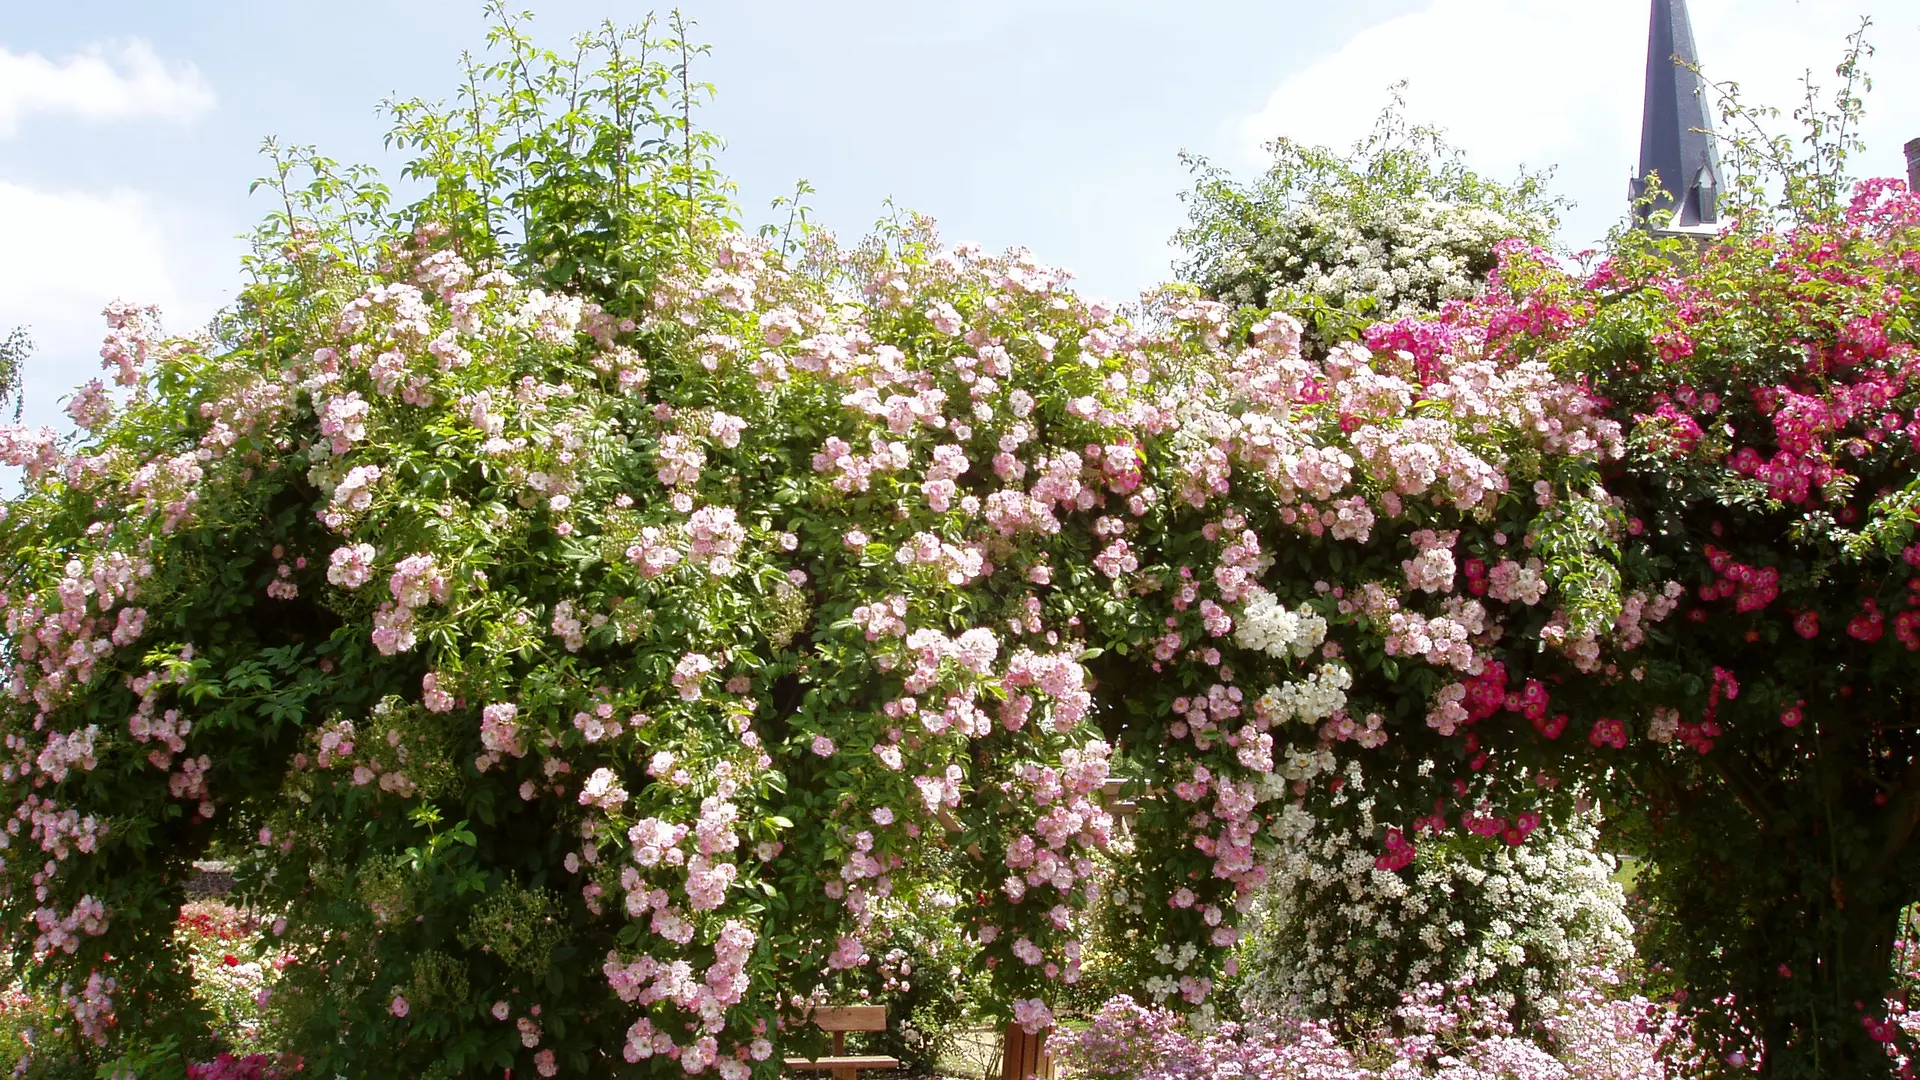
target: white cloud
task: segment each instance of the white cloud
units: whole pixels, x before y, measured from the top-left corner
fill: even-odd
[[[56,62],[33,52],[15,53],[0,47],[0,138],[15,134],[22,119],[32,114],[67,116],[97,122],[134,119],[156,119],[179,122],[189,121],[214,107],[217,99],[209,83],[192,63],[165,63],[146,41],[138,40],[91,45]]]
[[[1343,147],[1366,135],[1395,81],[1405,79],[1412,118],[1444,127],[1476,168],[1502,177],[1520,167],[1558,166],[1555,189],[1578,202],[1562,231],[1567,242],[1592,244],[1625,212],[1628,179],[1637,162],[1649,5],[1588,0],[1433,0],[1424,9],[1371,26],[1312,65],[1288,77],[1240,130],[1249,165],[1262,159],[1257,146],[1275,135]],[[1865,126],[1866,158],[1855,162],[1856,171],[1873,175],[1900,175],[1902,143],[1920,134],[1920,23],[1907,0],[1696,0],[1690,5],[1701,59],[1710,79],[1739,81],[1748,103],[1777,105],[1787,112],[1801,99],[1799,79],[1809,69],[1828,84],[1848,34],[1863,13],[1876,16],[1871,39],[1880,51],[1868,64],[1875,81]]]
[[[218,265],[231,265],[235,243],[205,243],[204,231],[139,192],[122,190],[105,193],[40,191],[0,180],[0,249],[9,255],[0,261],[0,334],[16,325],[27,325],[38,346],[26,370],[27,420],[40,423],[64,422],[55,403],[97,372],[99,343],[104,327],[99,310],[112,299],[159,304],[169,330],[189,331],[206,321],[220,301]]]

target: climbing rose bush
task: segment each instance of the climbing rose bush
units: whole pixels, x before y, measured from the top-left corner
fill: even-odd
[[[1367,340],[1419,367],[1462,348],[1547,364],[1606,388],[1606,413],[1625,427],[1629,452],[1604,467],[1602,559],[1622,575],[1614,632],[1647,642],[1632,658],[1614,658],[1584,630],[1545,628],[1584,677],[1566,687],[1514,663],[1465,685],[1455,754],[1605,787],[1616,842],[1645,859],[1642,953],[1672,989],[1734,1005],[1707,1018],[1758,1033],[1780,1075],[1813,1075],[1841,1061],[1864,1074],[1885,1068],[1888,1046],[1909,1054],[1889,1001],[1899,914],[1920,892],[1912,845],[1920,820],[1920,779],[1911,696],[1920,631],[1916,602],[1915,469],[1920,447],[1913,303],[1920,201],[1900,183],[1874,180],[1838,207],[1796,206],[1801,219],[1778,226],[1756,212],[1699,249],[1629,233],[1590,272],[1576,273],[1537,251],[1509,245],[1489,294],[1430,319],[1375,326]],[[1424,817],[1421,792],[1399,812]]]
[[[1267,589],[1265,545],[1231,497],[1237,479],[1307,546],[1332,553],[1408,529],[1411,567],[1494,506],[1511,485],[1496,436],[1580,464],[1615,445],[1584,393],[1532,368],[1423,387],[1374,371],[1358,348],[1313,366],[1285,317],[1234,334],[1225,308],[1167,293],[1130,318],[1078,299],[1028,257],[940,251],[920,225],[853,252],[820,241],[792,268],[760,242],[721,236],[702,260],[667,272],[638,320],[469,267],[430,224],[382,250],[379,270],[318,303],[313,332],[272,369],[250,350],[209,353],[152,336],[150,312],[117,320],[114,362],[136,391],[74,448],[23,432],[29,489],[8,511],[16,549],[45,569],[42,591],[7,595],[16,635],[16,821],[43,858],[7,862],[41,932],[23,945],[48,972],[87,966],[99,988],[81,1003],[104,1042],[120,1008],[173,975],[110,967],[105,955],[133,955],[167,877],[128,873],[143,858],[191,856],[216,831],[247,838],[240,877],[285,914],[291,965],[276,991],[292,1029],[394,1041],[435,1029],[579,1070],[591,1040],[543,1051],[547,1031],[609,1028],[620,1056],[740,1073],[770,1058],[775,1006],[829,972],[868,966],[876,898],[916,886],[929,843],[967,848],[974,935],[1021,1022],[1046,1024],[1045,985],[1076,978],[1079,917],[1112,823],[1097,800],[1118,746],[1151,786],[1139,834],[1160,868],[1145,882],[1155,936],[1221,953],[1237,941],[1232,902],[1262,880],[1253,845],[1266,803],[1327,770],[1325,740],[1383,740],[1384,717],[1349,707],[1355,668],[1399,655],[1470,671],[1494,616],[1476,600],[1421,605],[1400,583]],[[1160,694],[1133,692],[1102,726],[1087,665],[1102,648],[1137,653]],[[1205,1001],[1211,983],[1199,968],[1176,984],[1189,1005]],[[165,849],[143,821],[167,823],[180,837]]]
[[[721,234],[668,269],[634,317],[469,265],[433,223],[385,242],[370,273],[308,253],[287,270],[309,290],[283,352],[162,342],[148,312],[117,313],[109,361],[133,391],[77,445],[15,433],[28,490],[8,510],[11,543],[44,585],[7,594],[17,644],[13,776],[22,838],[41,854],[6,864],[39,934],[19,944],[46,972],[89,971],[88,1030],[106,1042],[121,1008],[165,1009],[166,964],[114,965],[163,914],[169,872],[217,833],[246,838],[240,877],[256,898],[286,911],[282,1020],[314,1059],[377,1040],[396,1069],[428,1035],[525,1068],[582,1070],[603,1054],[728,1075],[771,1066],[777,1005],[800,1005],[820,975],[870,965],[876,898],[918,886],[929,845],[961,845],[974,936],[1019,1022],[1047,1024],[1046,986],[1077,977],[1080,919],[1111,824],[1097,799],[1116,754],[1142,782],[1140,932],[1221,955],[1237,941],[1233,902],[1263,879],[1253,846],[1268,804],[1329,770],[1332,744],[1384,742],[1398,658],[1449,674],[1482,670],[1505,608],[1528,611],[1540,592],[1460,598],[1440,570],[1464,532],[1492,549],[1526,534],[1524,490],[1546,469],[1584,471],[1619,446],[1587,394],[1537,366],[1381,372],[1358,346],[1311,363],[1285,316],[1237,327],[1226,308],[1167,292],[1129,316],[1079,299],[1031,258],[942,251],[920,224],[850,252],[821,239],[792,262],[754,241]],[[1280,556],[1330,567],[1315,582],[1266,575]],[[1190,1006],[1212,991],[1204,963],[1174,984]]]
[[[1573,791],[1551,772],[1493,767],[1471,724],[1508,706],[1550,740],[1568,724],[1551,681],[1615,663],[1676,608],[1677,584],[1620,593],[1601,469],[1626,450],[1621,425],[1583,383],[1465,335],[1417,356],[1390,340],[1304,353],[1300,323],[1163,289],[1124,309],[1086,299],[1032,255],[942,247],[926,220],[907,217],[855,248],[819,232],[742,236],[681,110],[652,116],[667,138],[633,147],[633,124],[679,77],[600,40],[601,73],[532,49],[510,22],[495,37],[550,87],[586,87],[562,107],[514,88],[458,114],[396,106],[426,197],[395,214],[379,188],[307,155],[278,158],[270,186],[284,197],[248,265],[253,283],[205,337],[168,338],[150,307],[113,305],[100,379],[71,399],[76,433],[0,428],[0,457],[23,472],[0,520],[9,694],[0,717],[7,824],[0,907],[20,970],[72,1016],[72,1052],[105,1061],[153,1042],[206,1046],[211,1012],[195,998],[175,924],[191,859],[224,852],[279,966],[262,1024],[310,1070],[368,1076],[529,1073],[772,1076],[786,1050],[819,1050],[807,1007],[884,988],[897,940],[887,912],[942,894],[1004,1014],[1038,1032],[1083,967],[1089,908],[1107,890],[1120,981],[1183,1009],[1206,1010],[1240,940],[1238,905],[1268,878],[1260,850],[1293,803],[1340,791],[1352,756],[1422,776],[1420,817],[1382,830],[1375,868],[1406,873],[1430,830],[1519,847]],[[1124,849],[1105,804],[1110,783],[1139,807]]]

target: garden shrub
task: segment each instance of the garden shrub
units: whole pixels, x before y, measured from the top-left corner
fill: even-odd
[[[1321,348],[1355,338],[1368,324],[1435,312],[1445,301],[1471,299],[1484,286],[1498,242],[1516,238],[1545,245],[1556,227],[1560,203],[1546,195],[1546,176],[1523,173],[1507,184],[1474,172],[1438,128],[1410,123],[1398,91],[1369,136],[1345,153],[1280,137],[1266,146],[1273,158],[1265,173],[1245,184],[1197,154],[1184,157],[1197,178],[1188,201],[1191,224],[1175,237],[1185,253],[1181,274],[1213,298],[1241,307],[1290,311],[1310,326],[1309,339]]]
[[[1514,846],[1495,839],[1456,834],[1425,845],[1411,873],[1377,867],[1379,822],[1371,820],[1373,801],[1356,769],[1342,793],[1359,800],[1359,818],[1351,829],[1322,828],[1281,834],[1268,885],[1256,895],[1241,956],[1240,998],[1257,1014],[1324,1020],[1341,1030],[1385,1022],[1406,997],[1426,984],[1471,984],[1477,997],[1507,1002],[1519,1024],[1539,1019],[1539,1004],[1570,985],[1575,972],[1602,964],[1628,971],[1633,933],[1614,859],[1598,852],[1599,828],[1586,816],[1544,821],[1527,844]]]
[[[1563,634],[1587,679],[1564,700],[1573,734],[1559,754],[1507,716],[1529,707],[1512,689],[1541,674],[1509,666],[1502,685],[1467,685],[1461,754],[1508,755],[1577,782],[1607,785],[1617,843],[1645,859],[1636,887],[1644,903],[1642,952],[1677,992],[1735,1004],[1704,1016],[1757,1036],[1775,1076],[1879,1070],[1900,1030],[1885,1014],[1898,914],[1920,891],[1911,844],[1920,820],[1920,773],[1910,701],[1920,629],[1913,603],[1916,435],[1912,283],[1920,202],[1898,182],[1870,181],[1843,204],[1793,203],[1784,222],[1756,197],[1718,240],[1701,246],[1626,232],[1592,273],[1571,274],[1537,252],[1510,247],[1491,294],[1430,321],[1376,327],[1370,341],[1406,350],[1413,364],[1460,347],[1539,360],[1605,388],[1609,413],[1627,427],[1629,452],[1606,472],[1609,561],[1628,594],[1686,604],[1685,615],[1644,630],[1649,647],[1628,664]],[[1635,635],[1645,605],[1627,604],[1616,626]]]
[[[203,338],[167,338],[151,308],[109,307],[108,371],[69,403],[78,434],[0,427],[0,457],[25,473],[0,522],[9,694],[0,709],[6,836],[0,904],[16,971],[64,1009],[59,1051],[91,1066],[172,1061],[217,1049],[177,925],[191,860],[221,850],[282,965],[262,1022],[274,1046],[320,1076],[763,1075],[825,1043],[805,1009],[886,992],[926,905],[947,896],[984,1005],[1037,1032],[1082,971],[1090,905],[1110,893],[1112,984],[1203,1016],[1240,940],[1237,905],[1266,880],[1260,845],[1303,812],[1351,829],[1359,802],[1332,805],[1358,760],[1380,832],[1375,868],[1403,875],[1462,834],[1516,847],[1606,777],[1634,778],[1663,839],[1710,828],[1761,851],[1726,810],[1710,740],[1793,753],[1836,794],[1792,804],[1778,866],[1808,879],[1812,812],[1903,843],[1916,786],[1890,787],[1888,814],[1869,819],[1868,783],[1801,739],[1852,729],[1852,764],[1891,769],[1906,736],[1872,724],[1905,703],[1901,557],[1912,523],[1906,438],[1856,410],[1781,448],[1766,417],[1905,394],[1907,197],[1871,192],[1834,242],[1729,245],[1721,289],[1653,275],[1670,250],[1581,282],[1512,247],[1487,299],[1317,351],[1292,316],[1242,311],[1175,286],[1124,309],[1088,302],[1030,253],[942,247],[928,221],[905,215],[854,247],[816,230],[742,236],[697,130],[687,36],[601,32],[566,59],[536,48],[510,19],[455,106],[394,106],[421,200],[397,210],[370,175],[280,150],[246,291]],[[1821,959],[1868,957],[1875,908],[1906,889],[1904,863],[1875,877],[1850,835],[1834,904],[1760,909],[1860,935]],[[1780,551],[1822,559],[1780,569],[1789,604],[1864,631],[1777,656],[1780,608],[1740,611]],[[1777,481],[1742,474],[1746,457],[1698,422],[1707,386]],[[1828,471],[1816,506],[1857,515],[1795,521],[1801,461]],[[1102,796],[1111,775],[1140,807],[1122,851]],[[1689,364],[1658,351],[1679,311],[1702,311]],[[1741,870],[1695,853],[1701,887],[1724,904]],[[1851,966],[1821,992],[1882,994],[1887,976]],[[1763,1014],[1770,1053],[1810,1043]],[[1773,924],[1776,938],[1827,948],[1807,926]],[[1786,689],[1811,702],[1798,726],[1781,721]],[[1782,381],[1780,395],[1751,405],[1731,391]],[[1509,1038],[1471,1007],[1473,1038]],[[1675,970],[1716,990],[1726,968]],[[1772,1000],[1734,979],[1741,1010]],[[1733,288],[1780,284],[1748,307]],[[1850,711],[1818,704],[1851,685]]]
[[[1457,819],[1436,812],[1433,783],[1495,775],[1582,790],[1605,805],[1611,847],[1638,855],[1639,946],[1660,989],[1704,1003],[1702,1036],[1778,1076],[1875,1073],[1906,1052],[1890,955],[1900,912],[1920,894],[1912,842],[1920,823],[1920,768],[1911,697],[1920,627],[1911,582],[1920,554],[1916,539],[1915,254],[1920,205],[1899,181],[1852,182],[1847,173],[1864,92],[1864,36],[1854,36],[1829,106],[1810,85],[1802,137],[1769,134],[1770,117],[1722,87],[1734,180],[1717,240],[1677,239],[1634,228],[1615,234],[1598,263],[1575,270],[1520,240],[1501,244],[1484,294],[1443,304],[1439,314],[1378,323],[1364,332],[1370,347],[1424,373],[1475,356],[1503,365],[1535,361],[1595,389],[1627,434],[1628,453],[1604,463],[1587,507],[1591,561],[1557,581],[1567,593],[1622,597],[1601,631],[1556,619],[1522,632],[1544,648],[1514,651],[1434,698],[1438,746],[1402,739],[1364,762],[1374,823],[1322,788],[1307,800],[1316,819],[1363,832],[1380,821],[1451,830]],[[1434,845],[1393,842],[1384,860],[1418,866]],[[1506,589],[1482,559],[1466,566],[1472,590]],[[1543,534],[1532,545],[1549,567],[1574,555]],[[1250,251],[1253,234],[1215,234]],[[1231,259],[1209,250],[1203,266],[1227,266]],[[1543,505],[1563,496],[1542,486]]]
[[[392,215],[370,179],[288,151],[270,184],[286,198],[248,265],[255,279],[209,340],[165,339],[150,309],[115,306],[106,358],[118,389],[92,384],[73,398],[78,438],[9,429],[6,456],[28,473],[4,520],[14,695],[6,711],[16,840],[5,901],[15,949],[38,981],[94,980],[75,1023],[83,1054],[170,1036],[202,1046],[208,1029],[171,936],[186,866],[217,840],[287,955],[268,1021],[310,1068],[358,1075],[770,1071],[779,1045],[817,1051],[820,1035],[792,1022],[809,1001],[874,991],[889,940],[883,900],[951,889],[1000,1009],[1032,1029],[1047,1024],[1049,988],[1078,978],[1083,916],[1112,827],[1099,795],[1114,766],[1140,789],[1127,923],[1129,984],[1198,1007],[1238,937],[1233,903],[1264,875],[1254,845],[1278,800],[1326,780],[1341,740],[1372,746],[1421,716],[1445,672],[1480,670],[1502,621],[1564,608],[1584,627],[1605,597],[1554,599],[1548,569],[1499,562],[1528,583],[1485,600],[1451,594],[1453,545],[1500,553],[1534,527],[1556,536],[1581,526],[1513,494],[1546,482],[1581,507],[1594,466],[1620,445],[1588,394],[1537,366],[1377,370],[1356,346],[1310,360],[1289,317],[1255,319],[1174,289],[1125,312],[1084,302],[1030,255],[942,249],[915,218],[854,249],[805,229],[786,246],[734,234],[677,99],[691,50],[603,34],[598,71],[533,50],[511,23],[497,34],[509,58],[475,75],[534,86],[448,108],[397,107],[424,199]],[[585,107],[538,113],[543,94],[579,74]],[[648,109],[663,138],[635,137],[627,109]]]
[[[1260,933],[1246,954],[1242,993],[1259,1007],[1346,1024],[1367,1023],[1386,1015],[1423,981],[1473,976],[1481,989],[1537,998],[1576,964],[1631,955],[1622,901],[1592,821],[1542,817],[1542,843],[1518,850],[1498,841],[1464,837],[1426,848],[1418,873],[1408,876],[1371,865],[1385,822],[1373,820],[1361,772],[1348,768],[1350,786],[1330,797],[1336,807],[1361,797],[1359,818],[1346,825],[1299,815],[1275,833],[1269,885],[1256,898]],[[1200,178],[1189,196],[1192,225],[1178,236],[1189,252],[1183,271],[1210,296],[1248,308],[1283,308],[1308,321],[1324,346],[1387,319],[1437,315],[1446,303],[1476,297],[1485,287],[1502,243],[1546,242],[1559,204],[1543,195],[1544,177],[1525,174],[1509,185],[1473,172],[1437,129],[1409,124],[1397,95],[1369,137],[1346,154],[1278,139],[1270,168],[1251,184],[1239,184],[1201,158],[1190,159]]]

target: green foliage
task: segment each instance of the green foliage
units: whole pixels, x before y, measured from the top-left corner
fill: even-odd
[[[33,349],[33,343],[24,327],[14,327],[4,338],[0,338],[0,408],[11,398],[14,402],[14,420],[18,420],[24,403],[22,395],[24,366]]]

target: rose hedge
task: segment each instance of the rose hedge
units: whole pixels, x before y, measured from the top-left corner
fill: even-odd
[[[1622,506],[1658,474],[1727,481],[1712,439],[1608,383],[1609,402],[1584,386],[1679,287],[1632,291],[1652,261],[1581,283],[1513,250],[1489,299],[1308,357],[1297,322],[1165,289],[1124,310],[1087,302],[1030,255],[943,249],[918,218],[851,250],[804,228],[775,242],[735,234],[689,115],[684,40],[663,43],[671,68],[613,32],[583,44],[600,69],[534,50],[511,22],[495,35],[509,52],[460,108],[397,107],[423,201],[390,215],[383,190],[314,158],[311,185],[274,178],[286,202],[249,265],[255,280],[209,340],[166,340],[150,310],[116,304],[104,356],[117,386],[88,385],[69,406],[82,435],[0,428],[0,456],[26,473],[0,524],[6,633],[4,913],[20,970],[64,1001],[83,1055],[206,1040],[174,925],[192,858],[223,853],[284,951],[267,1021],[312,1068],[364,1076],[459,1075],[506,1067],[546,1074],[772,1075],[784,1048],[818,1049],[803,1008],[882,987],[897,912],[949,896],[1009,1015],[1035,1029],[1080,974],[1089,909],[1105,891],[1120,978],[1153,998],[1203,1008],[1238,936],[1236,902],[1264,880],[1260,845],[1293,804],[1337,818],[1344,757],[1402,805],[1380,805],[1379,873],[1412,872],[1424,829],[1462,845],[1513,845],[1638,753],[1668,776],[1756,695],[1754,675],[1708,675],[1726,641],[1688,637],[1731,623],[1672,619],[1691,588],[1754,592],[1773,533],[1736,531],[1725,567],[1668,540],[1699,488],[1664,518]],[[1821,391],[1908,363],[1907,322],[1883,328]],[[1895,498],[1846,551],[1883,560],[1912,514]],[[1111,776],[1140,808],[1123,851],[1102,797]],[[1911,273],[1871,213],[1860,227],[1882,273]],[[1861,456],[1911,483],[1907,453],[1885,437]],[[1863,655],[1899,676],[1898,629]],[[1680,388],[1648,363],[1647,393]]]
[[[1423,372],[1352,345],[1309,361],[1296,325],[1166,291],[1127,313],[1083,301],[1031,257],[942,250],[915,220],[850,251],[815,232],[784,248],[726,232],[691,141],[623,159],[618,114],[666,73],[608,65],[597,138],[568,139],[569,111],[492,158],[441,113],[401,110],[431,195],[389,220],[377,190],[321,168],[264,237],[251,287],[212,341],[166,341],[151,310],[114,307],[106,361],[119,388],[84,387],[69,408],[83,436],[7,429],[4,450],[27,478],[6,511],[8,915],[19,959],[67,1000],[82,1042],[204,1037],[171,928],[190,859],[220,849],[287,951],[269,1019],[313,1066],[373,1075],[494,1068],[771,1072],[775,1046],[820,1038],[778,1023],[811,1000],[860,991],[887,941],[889,904],[938,888],[970,899],[965,924],[1013,1018],[1036,1028],[1081,964],[1085,909],[1112,872],[1141,991],[1201,1005],[1236,934],[1234,900],[1263,879],[1255,844],[1274,810],[1331,771],[1337,749],[1455,723],[1446,690],[1539,626],[1599,629],[1611,581],[1586,554],[1595,467],[1621,444],[1586,392],[1540,366],[1473,359]],[[1462,784],[1472,828],[1518,844],[1532,827],[1534,784]],[[1142,804],[1130,856],[1111,859],[1103,786],[1116,770]],[[609,234],[560,227],[583,191],[616,193]],[[1455,551],[1491,575],[1485,596],[1456,594]],[[537,240],[546,245],[521,272],[494,261]],[[1394,832],[1383,866],[1412,852]]]
[[[469,269],[429,228],[397,243],[286,358],[160,346],[140,312],[119,313],[113,361],[140,392],[118,409],[98,387],[75,399],[90,436],[71,450],[16,432],[30,488],[10,509],[18,815],[40,856],[8,860],[42,971],[93,972],[92,1029],[104,1038],[112,1004],[165,993],[169,967],[116,971],[103,957],[143,955],[180,865],[217,831],[245,834],[241,880],[286,915],[299,970],[283,993],[316,1042],[407,1038],[505,1056],[550,1034],[568,1067],[582,1069],[603,1025],[627,1056],[764,1057],[772,1006],[830,971],[863,967],[876,901],[919,883],[926,853],[953,842],[978,939],[1019,1019],[1041,1022],[1046,982],[1075,978],[1078,919],[1111,823],[1097,799],[1116,752],[1141,785],[1142,932],[1219,951],[1234,943],[1232,900],[1262,877],[1253,846],[1265,803],[1331,766],[1323,741],[1382,742],[1401,686],[1396,662],[1472,671],[1505,608],[1526,614],[1547,594],[1539,567],[1506,560],[1492,604],[1448,596],[1454,534],[1526,533],[1509,468],[1589,470],[1613,438],[1582,393],[1533,368],[1472,367],[1423,386],[1374,371],[1356,349],[1310,365],[1284,317],[1237,332],[1220,306],[1165,295],[1131,321],[1078,300],[1031,260],[939,252],[923,233],[845,253],[821,243],[793,270],[753,241],[719,239],[710,260],[667,271],[641,321]],[[1329,581],[1261,586],[1269,547]],[[1170,983],[1192,1004],[1209,993],[1204,965]],[[1116,695],[1096,711],[1088,662]]]

